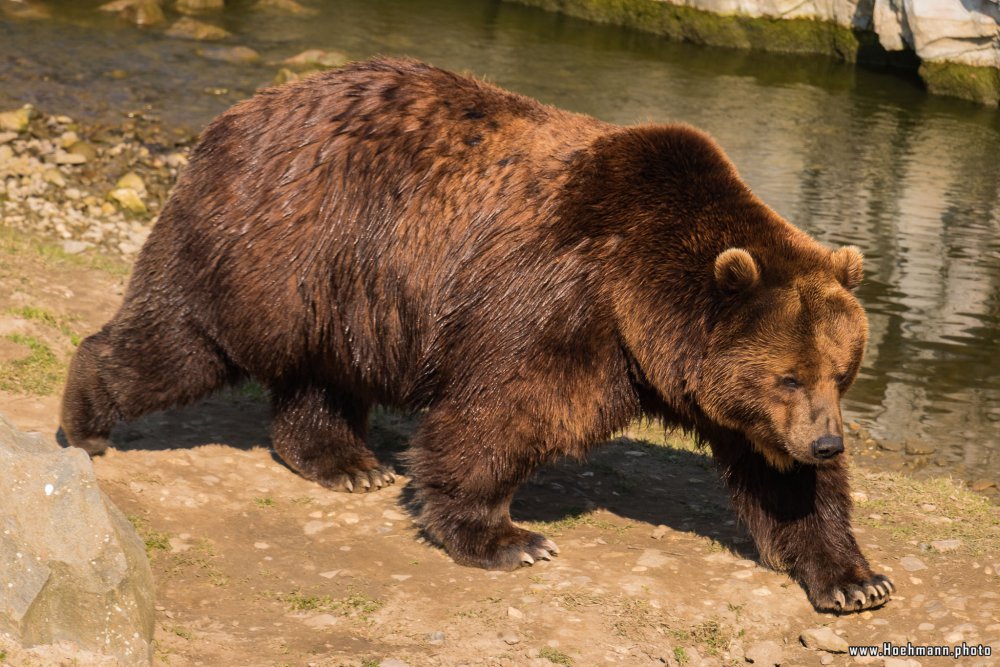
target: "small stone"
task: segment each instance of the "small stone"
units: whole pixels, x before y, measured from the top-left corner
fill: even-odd
[[[80,139],[77,133],[72,131],[68,131],[61,134],[59,140],[59,144],[64,148],[68,148],[78,142]]]
[[[116,188],[130,188],[140,195],[145,196],[147,192],[145,184],[141,178],[133,172],[128,172],[116,181]]]
[[[805,647],[812,649],[825,651],[833,653],[842,653],[847,652],[849,644],[846,640],[838,635],[830,627],[821,627],[804,631],[800,636],[800,640]]]
[[[820,665],[831,665],[834,661],[834,657],[830,654],[825,652],[820,659]]]
[[[900,443],[896,442],[880,440],[876,442],[878,449],[891,452],[897,452],[902,451],[903,447]]]
[[[935,447],[925,442],[918,440],[907,440],[905,444],[905,453],[911,455],[928,455],[932,454],[936,451]]]
[[[523,619],[524,615],[523,612],[513,607],[508,607],[507,612],[508,617],[515,619]]]
[[[261,58],[259,53],[253,49],[245,46],[234,46],[232,47],[223,47],[200,49],[196,52],[198,55],[209,60],[234,64],[251,64],[259,62]]]
[[[321,614],[309,617],[304,622],[307,626],[318,629],[327,628],[336,625],[339,621],[338,617],[331,614]]]
[[[379,661],[379,667],[410,667],[409,663],[403,661],[398,659],[392,658],[387,658]]]
[[[946,553],[958,550],[962,544],[961,540],[957,539],[949,539],[947,540],[942,540],[932,541],[930,544],[933,549],[941,553]]]
[[[78,141],[67,147],[67,152],[71,154],[83,156],[88,161],[94,160],[97,156],[97,151],[95,147],[87,142],[83,141]]]
[[[224,0],[177,0],[175,4],[175,9],[179,12],[185,14],[196,14],[222,10],[224,7]]]
[[[861,427],[859,423],[852,421],[853,422],[849,422],[848,426],[850,430],[854,431],[858,431]]]
[[[180,153],[172,153],[166,157],[166,164],[170,167],[177,168],[185,166],[188,164],[188,158],[184,155]]]
[[[215,41],[224,39],[232,35],[228,31],[222,28],[190,18],[185,17],[179,19],[166,30],[166,35],[173,38],[201,41]]]
[[[971,488],[974,491],[978,492],[982,492],[992,488],[996,488],[997,484],[994,480],[986,479],[979,479],[972,483]],[[0,143],[2,143],[1,139]]]
[[[441,631],[436,631],[426,635],[427,642],[431,644],[438,645],[443,643],[445,639],[445,633]]]
[[[746,660],[756,665],[762,665],[766,667],[775,667],[781,665],[783,658],[783,650],[775,641],[763,641],[755,644],[746,651]]]
[[[926,512],[931,512],[936,511],[937,507],[935,504],[927,503],[925,503],[921,505],[921,509]]]
[[[331,579],[335,577],[343,571],[340,569],[337,570],[333,570],[320,573],[319,572],[319,576],[329,579]]]
[[[131,188],[118,188],[108,193],[108,198],[116,202],[123,208],[134,214],[139,214],[147,212],[146,206],[137,192]]]
[[[921,663],[916,660],[892,657],[884,658],[883,667],[921,667]]]
[[[956,644],[962,642],[965,638],[963,632],[954,631],[949,633],[944,636],[945,641],[951,644]]]
[[[271,547],[270,546],[267,542],[255,542],[253,546],[257,549],[265,550]]]
[[[351,525],[359,523],[360,519],[358,515],[354,513],[344,513],[339,516],[340,521],[346,524]]]
[[[515,645],[520,642],[520,638],[515,632],[507,631],[500,634],[499,637],[502,641],[509,645]]]
[[[99,7],[99,10],[118,14],[122,19],[141,27],[146,27],[158,24],[165,20],[164,14],[157,0],[114,0]]]
[[[651,533],[651,538],[656,540],[660,540],[665,537],[669,530],[667,526],[661,524],[656,526]]]
[[[44,181],[58,187],[65,187],[66,181],[61,172],[57,169],[53,168],[48,168],[41,174]]]
[[[303,527],[304,534],[308,536],[312,536],[326,529],[335,525],[334,523],[315,520],[306,523]]]
[[[918,558],[912,555],[907,555],[900,559],[900,564],[903,569],[909,572],[914,572],[927,569],[927,566]]]
[[[7,143],[17,138],[18,134],[17,132],[4,131],[6,132],[0,132],[0,145]]]
[[[318,13],[316,10],[303,6],[295,0],[260,0],[254,5],[254,9],[260,10],[281,12],[294,15],[314,15]]]
[[[0,113],[0,130],[7,131],[11,131],[17,133],[22,132],[28,129],[31,113],[31,106],[26,106],[19,109]]]
[[[55,163],[58,165],[79,165],[87,162],[87,159],[85,155],[62,152],[57,152],[54,158]]]
[[[403,521],[408,519],[407,515],[395,510],[389,509],[382,512],[382,517],[391,521]]]
[[[67,240],[62,243],[62,250],[68,254],[78,254],[94,246],[94,244],[86,241],[74,240]]]
[[[294,67],[319,67],[330,68],[343,66],[349,62],[349,58],[344,54],[334,51],[326,51],[318,49],[309,49],[282,61],[282,64]]]
[[[277,72],[272,80],[272,84],[277,86],[300,80],[302,75],[287,68],[282,68]]]

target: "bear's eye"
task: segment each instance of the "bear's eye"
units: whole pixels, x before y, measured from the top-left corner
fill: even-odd
[[[850,378],[849,374],[845,372],[846,373],[841,373],[835,376],[835,381],[838,386],[842,388],[846,386]]]
[[[790,388],[799,388],[801,385],[797,378],[791,375],[781,376],[780,383],[784,386]]]

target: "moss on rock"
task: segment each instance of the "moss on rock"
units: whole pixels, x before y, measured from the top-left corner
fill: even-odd
[[[949,62],[927,61],[920,64],[919,73],[931,93],[962,98],[997,107],[1000,102],[1000,69],[988,67],[979,67]]]
[[[596,22],[626,26],[674,39],[703,45],[755,49],[774,52],[828,54],[852,63],[856,60],[860,45],[858,37],[851,29],[829,22],[806,19],[791,19],[759,18],[734,15],[723,15],[683,6],[677,6],[661,0],[513,0],[519,3],[561,13]]]

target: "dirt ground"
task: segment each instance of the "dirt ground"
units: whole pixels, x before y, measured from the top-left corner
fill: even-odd
[[[709,459],[686,442],[640,426],[599,450],[586,464],[564,463],[540,472],[517,496],[514,515],[559,542],[561,556],[512,573],[487,572],[455,565],[441,550],[422,540],[408,513],[406,469],[397,485],[368,495],[335,494],[300,478],[281,463],[269,448],[267,402],[261,391],[252,385],[221,394],[192,407],[151,416],[119,428],[113,436],[116,448],[93,462],[103,489],[135,524],[146,543],[157,585],[156,665],[330,666],[335,665],[738,665],[774,643],[783,664],[994,665],[1000,656],[1000,508],[952,480],[918,480],[861,466],[854,469],[857,537],[875,568],[892,576],[899,592],[884,609],[841,617],[816,613],[793,581],[758,564],[750,541],[737,523]],[[68,255],[42,243],[6,232],[0,239],[0,409],[21,429],[54,433],[65,365],[80,337],[98,329],[120,303],[128,268],[123,262],[86,254]],[[990,645],[994,656],[983,658],[917,658],[916,662],[853,657],[803,647],[800,633],[827,625],[853,645]],[[373,419],[373,440],[385,459],[395,461],[420,417],[381,412]]]

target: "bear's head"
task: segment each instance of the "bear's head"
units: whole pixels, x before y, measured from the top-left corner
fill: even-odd
[[[852,246],[824,253],[819,263],[808,270],[787,270],[788,258],[759,256],[743,248],[730,248],[715,256],[713,271],[715,287],[727,308],[711,331],[697,389],[699,406],[710,419],[727,428],[741,432],[773,466],[785,470],[795,462],[820,465],[834,461],[844,450],[840,399],[858,374],[867,338],[867,321],[863,310],[851,292],[863,279],[862,254]],[[768,261],[787,266],[770,273],[784,276],[777,281],[764,279]]]

